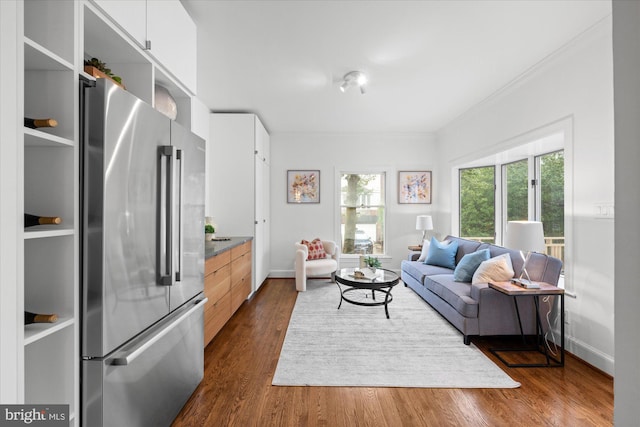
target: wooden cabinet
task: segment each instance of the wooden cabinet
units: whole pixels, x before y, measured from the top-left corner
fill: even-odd
[[[231,249],[231,305],[232,313],[236,311],[251,292],[252,260],[251,241]]]
[[[207,259],[205,263],[205,294],[209,301],[205,304],[204,323],[204,344],[207,345],[248,297],[251,292],[252,253],[250,240],[226,251]]]
[[[270,150],[269,135],[260,120],[255,114],[233,113],[213,113],[210,118],[209,148],[213,154],[207,166],[211,171],[208,178],[208,197],[210,201],[209,211],[215,219],[218,226],[217,233],[224,235],[240,235],[253,237],[252,269],[253,273],[252,292],[257,291],[268,275],[270,264],[270,200],[269,196],[270,180]],[[230,185],[233,191],[229,191]]]

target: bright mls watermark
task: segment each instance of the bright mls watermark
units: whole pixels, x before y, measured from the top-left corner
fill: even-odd
[[[25,404],[23,405],[0,405],[0,427],[32,426],[41,427],[60,427],[69,425],[69,404],[43,405],[35,405]]]

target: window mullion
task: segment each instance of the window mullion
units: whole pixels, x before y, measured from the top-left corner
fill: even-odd
[[[530,165],[530,183],[535,179],[535,185],[530,185],[529,188],[530,212],[529,219],[535,221],[541,221],[541,171],[540,173],[541,158],[539,155],[534,157],[530,157],[529,161]]]

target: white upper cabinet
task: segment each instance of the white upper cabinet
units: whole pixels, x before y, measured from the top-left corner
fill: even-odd
[[[147,38],[147,27],[146,23],[147,5],[147,0],[94,0],[97,5],[107,14],[144,49]]]
[[[186,87],[195,94],[197,85],[197,32],[196,25],[182,5],[179,0],[93,0],[99,7],[140,46],[145,49],[179,80]]]
[[[150,0],[147,4],[147,38],[151,43],[149,52],[180,80],[189,89],[195,94],[196,90],[197,52],[197,31],[196,26],[187,12],[178,0]]]

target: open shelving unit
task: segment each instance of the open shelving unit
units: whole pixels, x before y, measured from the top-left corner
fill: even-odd
[[[56,128],[23,129],[23,168],[24,212],[43,216],[60,216],[64,222],[60,225],[28,227],[24,231],[24,310],[40,313],[57,313],[58,319],[55,323],[24,325],[24,402],[36,404],[68,404],[70,413],[69,425],[78,425],[77,411],[79,395],[78,298],[78,185],[78,79],[76,69],[76,40],[77,4],[72,0],[49,2],[38,0],[24,0],[23,5],[24,93],[23,98],[24,116],[34,118],[55,118],[59,124]]]

